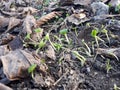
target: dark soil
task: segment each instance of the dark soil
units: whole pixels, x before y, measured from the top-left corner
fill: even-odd
[[[108,16],[104,18],[95,19],[93,13],[90,8],[79,5],[71,5],[61,6],[57,4],[54,5],[56,6],[52,6],[53,0],[52,2],[51,0],[50,5],[45,5],[43,6],[36,2],[31,3],[30,6],[38,9],[41,10],[34,15],[34,16],[38,18],[39,18],[45,13],[47,14],[53,11],[62,12],[62,15],[56,17],[52,19],[51,19],[44,24],[40,26],[44,30],[43,33],[42,38],[48,33],[49,33],[51,41],[52,42],[59,44],[63,46],[59,50],[55,50],[55,57],[57,58],[51,58],[45,55],[49,45],[51,45],[49,41],[46,43],[44,48],[40,49],[40,50],[37,55],[41,55],[41,58],[44,58],[45,62],[44,62],[48,68],[46,71],[42,71],[37,68],[34,72],[34,78],[32,78],[30,74],[28,77],[13,81],[9,81],[8,79],[2,82],[2,80],[6,78],[6,76],[2,73],[4,72],[0,72],[0,78],[1,78],[0,82],[5,84],[10,87],[14,90],[115,90],[113,89],[118,90],[120,89],[115,89],[115,85],[117,85],[117,87],[120,87],[120,53],[119,51],[117,55],[118,60],[113,56],[109,55],[108,53],[104,53],[98,54],[97,49],[98,48],[110,49],[111,48],[120,48],[120,20],[119,22],[120,16]],[[83,8],[83,13],[85,12],[87,19],[85,18],[81,20],[79,20],[80,24],[76,24],[76,21],[71,22],[73,21],[68,20],[68,17],[72,15],[73,13],[72,9],[73,7],[76,12]],[[98,37],[99,36],[103,41],[104,39],[104,44],[103,42],[99,40],[99,47],[97,47],[95,40],[91,35],[92,30],[97,29],[95,28],[99,29]],[[7,32],[15,36],[19,36],[19,34],[22,29],[21,25],[13,28],[12,33],[11,31]],[[86,59],[86,60],[83,66],[81,65],[81,61],[74,55],[72,51],[76,51]],[[68,31],[67,36],[70,41],[69,45],[65,37],[58,32],[63,29],[67,29]],[[32,52],[34,52],[37,48],[32,45],[28,45],[28,47],[24,47],[21,49],[25,50],[26,49]],[[87,47],[82,43],[82,39],[84,39],[84,41],[88,46],[92,52],[88,53],[92,55],[88,55],[85,49],[87,50]],[[103,32],[101,31],[106,28],[110,40],[109,42],[106,36]],[[112,68],[107,72],[107,63],[109,60],[109,64]],[[6,27],[2,29],[0,38],[1,37],[6,29]],[[18,42],[18,43],[20,47],[13,47],[13,49],[20,48],[22,44]],[[55,36],[59,37],[60,39],[64,38],[64,40],[59,41]],[[113,12],[110,12],[111,15],[119,15]],[[5,44],[3,45],[10,45],[10,43]],[[1,64],[1,69],[0,71],[2,71],[2,66]],[[51,4],[52,7],[50,7]],[[17,41],[19,41],[18,38]]]

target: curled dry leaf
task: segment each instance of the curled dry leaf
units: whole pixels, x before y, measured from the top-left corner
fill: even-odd
[[[80,13],[76,14],[73,14],[65,19],[70,23],[77,25],[78,25],[85,22],[89,20],[86,16],[86,14],[84,13]]]
[[[7,30],[4,32],[7,32],[16,26],[18,26],[20,24],[21,20],[14,17],[11,17],[9,21],[9,24]]]
[[[55,60],[56,59],[55,52],[52,46],[50,45],[49,45],[47,50],[46,51],[47,58],[48,57],[51,59]]]
[[[40,25],[44,24],[53,18],[61,14],[58,12],[54,12],[56,11],[52,12],[48,14],[43,16],[39,19],[37,21],[37,26],[42,26]]]
[[[24,20],[23,25],[23,31],[21,31],[25,34],[28,33],[26,34],[31,34],[33,31],[32,32],[33,28],[37,27],[36,26],[36,21],[34,17],[34,16],[28,14]]]
[[[18,11],[22,11],[21,14],[24,14],[30,12],[30,14],[33,14],[38,12],[39,10],[32,7],[26,7],[22,8],[24,7],[20,8],[22,7],[18,8]]]
[[[23,50],[17,49],[17,50],[9,52],[9,53],[5,55],[0,57],[1,61],[2,61],[4,74],[6,75],[9,80],[18,80],[22,78],[24,78],[28,76],[28,69],[32,64],[36,64],[36,65],[40,66],[40,60],[36,60],[32,55],[31,53]]]
[[[2,10],[0,10],[2,14],[9,16],[10,16],[14,17],[13,16],[17,17],[15,16],[19,17],[22,16],[20,17],[25,16],[29,13],[32,14],[33,14],[39,11],[39,10],[36,9],[32,7],[19,7],[19,8],[15,10],[15,8],[11,8],[10,10],[12,11],[10,12]]]
[[[0,16],[0,30],[1,32],[3,28],[7,26],[8,26],[10,19],[8,18],[6,18],[2,16]]]

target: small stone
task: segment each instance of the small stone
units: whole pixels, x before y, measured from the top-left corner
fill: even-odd
[[[109,6],[105,4],[102,2],[93,2],[91,5],[92,10],[95,16],[96,14],[96,16],[99,15],[104,15],[109,13]]]

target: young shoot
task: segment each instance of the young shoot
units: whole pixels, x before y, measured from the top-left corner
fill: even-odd
[[[34,77],[34,72],[37,66],[38,65],[35,64],[31,65],[28,69],[28,73],[30,73],[33,79]]]
[[[45,37],[45,39],[49,41],[49,42],[55,51],[56,49],[50,39],[49,33],[47,33]]]
[[[112,66],[110,64],[110,60],[108,59],[106,63],[106,67],[107,73],[112,69]]]
[[[78,53],[77,51],[72,51],[73,55],[78,59],[81,61],[81,66],[83,66],[85,64],[86,58]]]
[[[89,56],[91,56],[91,51],[89,47],[85,41],[83,39],[82,42],[85,46],[87,49],[85,49],[86,54]]]
[[[120,86],[119,88],[115,83],[114,85],[114,90],[120,90]]]
[[[109,43],[110,45],[110,39],[108,35],[108,30],[104,29],[103,28],[102,32],[105,33],[106,36]]]
[[[92,29],[91,35],[95,40],[95,41],[97,45],[98,48],[99,46],[98,40],[102,41],[103,42],[105,41],[103,40],[98,36],[97,37],[98,31],[99,30],[95,29],[93,31]]]
[[[62,31],[61,29],[59,33],[62,35],[64,35],[69,45],[70,43],[70,42],[67,35],[68,31],[67,29],[62,29]]]
[[[58,43],[53,43],[54,46],[58,52],[59,52],[62,47],[62,45]]]

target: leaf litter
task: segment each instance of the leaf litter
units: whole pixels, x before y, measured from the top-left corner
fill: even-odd
[[[93,90],[100,90],[115,89],[114,85],[119,88],[120,79],[119,77],[120,73],[119,68],[119,56],[120,52],[119,48],[120,46],[119,17],[119,10],[120,12],[119,4],[119,0],[103,0],[99,1],[93,0],[61,0],[57,1],[51,0],[47,1],[21,0],[8,0],[10,1],[1,0],[0,7],[1,8],[0,13],[0,74],[0,89],[2,90],[4,89],[9,90],[13,89],[17,90],[26,89],[35,90],[33,89],[40,90],[48,89],[57,90],[76,90],[80,89]],[[65,35],[58,33],[62,30],[67,30]],[[98,33],[93,37],[91,33],[94,31]],[[84,63],[83,64],[82,59],[85,59]],[[74,50],[77,54],[73,54]],[[109,68],[110,65],[113,68]]]

